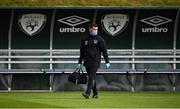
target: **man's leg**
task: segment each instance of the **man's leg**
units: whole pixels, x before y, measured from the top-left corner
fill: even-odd
[[[95,80],[97,69],[96,67],[86,67],[86,69],[89,79],[88,78],[88,83],[87,87],[86,94],[87,95],[89,96],[91,92],[91,89],[93,89],[93,93],[94,93],[94,90],[97,94],[96,86],[94,88],[94,85],[97,85],[94,83],[96,83]],[[84,96],[84,95],[83,94],[83,96]],[[95,90],[94,89],[95,88]]]
[[[96,94],[97,94],[97,92],[96,81],[94,83],[93,89],[93,93]]]
[[[86,94],[89,94],[90,95],[92,87],[93,87],[94,83],[94,73],[96,73],[92,70],[95,68],[91,67],[87,67],[86,70],[87,70],[88,78],[88,83],[87,87]]]
[[[96,85],[96,80],[93,87],[93,94],[92,98],[98,98],[97,88]]]

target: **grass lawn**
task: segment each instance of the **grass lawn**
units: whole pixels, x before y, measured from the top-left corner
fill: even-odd
[[[32,7],[37,6],[180,6],[180,0],[0,0],[0,6],[32,6]]]
[[[180,108],[180,92],[172,93],[174,92],[134,92],[136,93],[128,92],[114,91],[112,92],[108,91],[106,92],[100,92],[99,97],[98,99],[84,99],[81,95],[82,92],[20,92],[9,92],[11,93],[5,92],[1,92],[0,95],[0,108]]]

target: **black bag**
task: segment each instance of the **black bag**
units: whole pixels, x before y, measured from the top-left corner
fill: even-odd
[[[87,80],[87,76],[86,75],[83,71],[81,67],[80,69],[77,68],[74,72],[69,75],[68,80],[69,82],[77,84],[86,84]],[[82,73],[81,74],[81,72],[82,72]]]

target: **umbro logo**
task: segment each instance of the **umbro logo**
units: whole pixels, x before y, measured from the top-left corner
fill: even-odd
[[[160,16],[156,15],[156,16],[149,17],[141,20],[140,21],[147,24],[154,26],[158,26],[168,23],[172,21],[171,19]]]
[[[159,28],[158,26],[160,26],[164,24],[166,24],[172,21],[174,21],[168,18],[157,15],[156,16],[152,16],[152,17],[145,18],[141,20],[140,21],[149,25],[153,26],[155,27],[149,28],[142,28],[142,32],[146,33],[150,32],[157,33],[164,32],[164,33],[168,32],[168,28],[167,27],[161,28],[163,27]]]
[[[74,26],[76,26],[90,21],[91,20],[78,16],[75,15],[67,17],[60,19],[57,20],[60,22],[66,24],[73,27]]]
[[[83,24],[90,21],[91,20],[75,15],[73,15],[71,16],[59,19],[58,18],[58,22],[71,26],[70,28],[61,28],[58,30],[62,33],[66,32],[67,33],[68,33],[71,32],[69,33],[74,32],[84,32],[87,30],[84,28],[75,28],[75,26]]]

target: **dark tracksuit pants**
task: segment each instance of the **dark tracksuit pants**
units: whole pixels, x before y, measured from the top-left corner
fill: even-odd
[[[95,78],[96,80],[96,73],[98,69],[98,67],[86,67],[86,69],[88,76],[88,83],[87,87],[86,94],[89,94],[90,96],[91,90],[92,89],[94,94],[97,94],[96,82]]]

